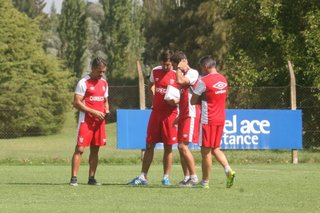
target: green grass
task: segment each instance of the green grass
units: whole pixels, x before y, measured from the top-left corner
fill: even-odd
[[[116,123],[107,125],[108,145],[100,150],[100,162],[97,172],[97,179],[105,184],[100,187],[94,187],[86,185],[88,170],[87,162],[88,156],[88,150],[85,152],[78,176],[80,185],[76,187],[71,187],[67,184],[70,177],[70,160],[74,150],[76,123],[73,118],[73,112],[69,112],[66,124],[61,133],[51,136],[27,137],[15,139],[1,140],[0,159],[0,212],[134,212],[275,212],[320,212],[319,194],[320,160],[319,152],[299,151],[299,165],[291,164],[291,151],[267,150],[224,150],[232,167],[237,171],[235,186],[230,189],[225,189],[225,178],[222,168],[214,162],[211,174],[210,190],[171,187],[166,189],[159,184],[162,174],[162,150],[156,151],[154,161],[150,169],[149,175],[150,187],[130,187],[125,184],[140,173],[140,150],[116,150]],[[174,150],[174,163],[170,178],[172,183],[178,183],[183,177],[177,150]],[[197,162],[197,172],[201,178],[200,157],[199,149],[192,152]]]
[[[165,188],[160,185],[162,170],[161,165],[152,165],[149,176],[150,187],[132,187],[124,185],[139,173],[140,165],[99,165],[97,177],[104,184],[99,187],[86,185],[88,167],[85,165],[80,168],[79,181],[79,187],[68,186],[70,167],[62,165],[30,166],[31,165],[11,166],[1,165],[0,188],[0,212],[7,212],[130,212],[316,212],[320,212],[319,191],[320,164],[280,165],[252,164],[233,166],[237,172],[235,184],[231,189],[225,189],[225,178],[222,168],[215,166],[212,170],[209,190],[203,189],[181,188]],[[182,178],[181,168],[177,165],[172,168],[171,182],[176,183]]]

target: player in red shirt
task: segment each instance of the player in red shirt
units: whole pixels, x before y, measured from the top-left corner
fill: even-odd
[[[189,149],[189,143],[198,144],[199,131],[200,119],[200,105],[191,105],[190,102],[193,90],[198,80],[199,75],[198,71],[189,67],[186,56],[183,52],[176,52],[171,59],[173,67],[176,71],[176,76],[177,82],[180,87],[179,117],[178,118],[178,147],[180,155],[181,163],[184,175],[184,179],[180,182],[179,181],[179,186],[191,186],[198,183],[198,178],[196,174],[195,168],[195,164],[193,156]]]
[[[222,137],[224,125],[226,117],[225,110],[225,106],[228,89],[228,85],[225,77],[217,72],[216,67],[216,61],[210,56],[206,56],[200,59],[200,63],[201,71],[206,75],[202,77],[197,84],[191,99],[191,104],[197,104],[200,100],[200,96],[202,96],[201,105],[201,123],[200,142],[202,158],[202,174],[203,174],[201,186],[205,188],[209,188],[209,175],[211,170],[212,160],[212,155],[214,155],[217,160],[224,168],[227,179],[226,187],[229,188],[233,185],[235,173],[230,167],[227,159],[223,152],[220,149],[221,137]]]
[[[105,117],[109,113],[108,96],[108,83],[102,78],[107,69],[105,61],[102,58],[98,57],[92,60],[91,69],[92,67],[91,73],[82,78],[78,83],[75,92],[73,104],[79,111],[79,117],[77,133],[77,142],[72,160],[72,167],[70,185],[73,186],[77,186],[77,176],[80,165],[82,155],[86,147],[90,146],[89,165],[89,176],[88,185],[102,185],[96,181],[95,174],[98,163],[98,154],[100,146],[106,145]]]
[[[172,162],[172,145],[177,143],[177,127],[173,124],[178,114],[177,105],[177,101],[173,100],[165,100],[165,96],[169,85],[177,88],[175,71],[172,70],[171,57],[174,52],[167,50],[161,53],[162,66],[155,67],[150,74],[150,78],[149,89],[152,96],[152,111],[150,116],[147,130],[146,145],[146,149],[143,160],[141,174],[128,183],[130,185],[148,185],[147,174],[153,159],[155,144],[162,141],[164,145],[164,154],[163,159],[164,175],[162,181],[162,185],[170,186],[169,175]]]

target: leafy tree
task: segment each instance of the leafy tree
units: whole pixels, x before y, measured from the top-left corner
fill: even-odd
[[[81,78],[84,67],[85,59],[85,54],[87,47],[87,25],[85,9],[85,4],[83,0],[71,0],[67,1],[63,1],[61,13],[60,18],[59,28],[58,29],[62,45],[60,52],[60,57],[66,60],[66,64],[68,68],[72,70],[75,74],[77,78]]]
[[[31,134],[36,135],[55,133],[61,129],[64,119],[64,114],[67,108],[69,97],[68,93],[72,79],[69,72],[62,69],[58,61],[54,58],[46,55],[42,48],[41,39],[41,32],[35,21],[22,14],[14,8],[10,0],[4,0],[0,2],[0,101],[0,137],[14,137]]]
[[[108,58],[107,57],[104,51],[104,46],[102,42],[102,34],[100,30],[100,25],[104,22],[105,16],[104,12],[103,7],[100,3],[89,3],[86,10],[88,26],[88,49],[90,57],[88,58],[94,58],[92,57],[99,56],[104,58]]]
[[[139,0],[101,0],[104,10],[105,16],[105,20],[101,27],[101,31],[103,36],[103,42],[108,59],[108,67],[112,78],[127,77],[131,77],[136,76],[136,61],[140,59],[144,44],[144,40],[141,32],[143,16],[142,6]]]
[[[57,14],[55,4],[52,4],[51,9],[50,15],[46,20],[46,27],[47,28],[43,29],[44,33],[43,40],[44,38],[43,44],[44,50],[45,48],[46,53],[50,54],[54,56],[58,56],[59,52],[61,48],[61,41],[59,37],[58,29],[59,25],[59,15]]]
[[[34,18],[44,13],[42,11],[46,4],[45,0],[12,0],[12,1],[14,5],[18,10],[27,14],[30,18]]]

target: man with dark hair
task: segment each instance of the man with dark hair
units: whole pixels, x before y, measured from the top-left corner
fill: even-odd
[[[98,154],[100,146],[106,145],[106,141],[105,120],[106,116],[109,112],[108,95],[108,83],[102,78],[107,69],[105,60],[97,56],[91,63],[91,73],[83,77],[78,83],[76,87],[73,104],[75,108],[79,110],[79,118],[77,132],[77,141],[72,159],[72,167],[70,185],[73,186],[77,186],[77,176],[81,161],[81,157],[86,147],[90,146],[89,165],[89,174],[88,185],[102,185],[96,181],[95,176],[96,170],[98,163]]]
[[[166,186],[170,186],[169,175],[171,169],[172,159],[172,145],[177,143],[177,128],[174,123],[178,113],[177,107],[178,101],[172,98],[165,98],[167,92],[169,87],[177,88],[175,72],[172,70],[171,57],[173,53],[171,50],[166,50],[161,53],[160,59],[162,64],[163,65],[153,68],[150,75],[149,90],[151,95],[152,103],[152,111],[150,116],[147,130],[146,145],[146,149],[142,163],[141,174],[128,183],[130,185],[148,185],[147,174],[153,159],[155,144],[162,141],[164,145],[163,166],[164,173],[161,183]]]
[[[200,141],[202,160],[202,180],[200,186],[204,188],[209,188],[209,175],[211,170],[212,160],[212,155],[214,155],[216,159],[223,167],[227,178],[226,187],[230,188],[233,184],[235,176],[235,172],[230,167],[227,159],[223,152],[220,149],[221,137],[222,137],[224,125],[226,117],[225,110],[226,100],[228,89],[228,85],[225,77],[217,72],[216,67],[216,61],[210,56],[204,56],[200,61],[201,72],[205,74],[198,82],[191,99],[191,104],[198,104],[200,100],[200,96],[202,96],[201,105],[201,118]]]
[[[173,67],[176,71],[176,76],[177,82],[180,87],[179,117],[178,118],[178,147],[180,155],[181,163],[184,175],[184,179],[177,184],[182,187],[186,186],[190,186],[194,185],[198,183],[198,178],[196,174],[195,168],[195,164],[193,156],[189,149],[189,144],[191,143],[198,144],[200,115],[200,105],[191,105],[190,102],[193,90],[197,82],[199,75],[198,71],[189,67],[188,62],[186,56],[183,52],[179,51],[174,54],[171,59]]]

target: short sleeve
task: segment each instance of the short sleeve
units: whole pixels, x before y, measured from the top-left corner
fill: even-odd
[[[197,84],[193,92],[197,95],[199,95],[199,96],[206,91],[206,87],[204,82],[200,79]]]
[[[153,69],[150,74],[149,81],[153,83],[154,82]]]
[[[189,80],[190,84],[190,85],[194,85],[198,79],[199,75],[198,71],[193,69],[191,69],[186,73],[185,77]]]
[[[104,96],[106,98],[108,98],[109,94],[108,95],[109,89],[108,84],[106,84],[106,90]]]
[[[75,94],[77,94],[83,96],[85,95],[86,89],[86,85],[84,80],[80,80],[77,85],[75,90]]]

